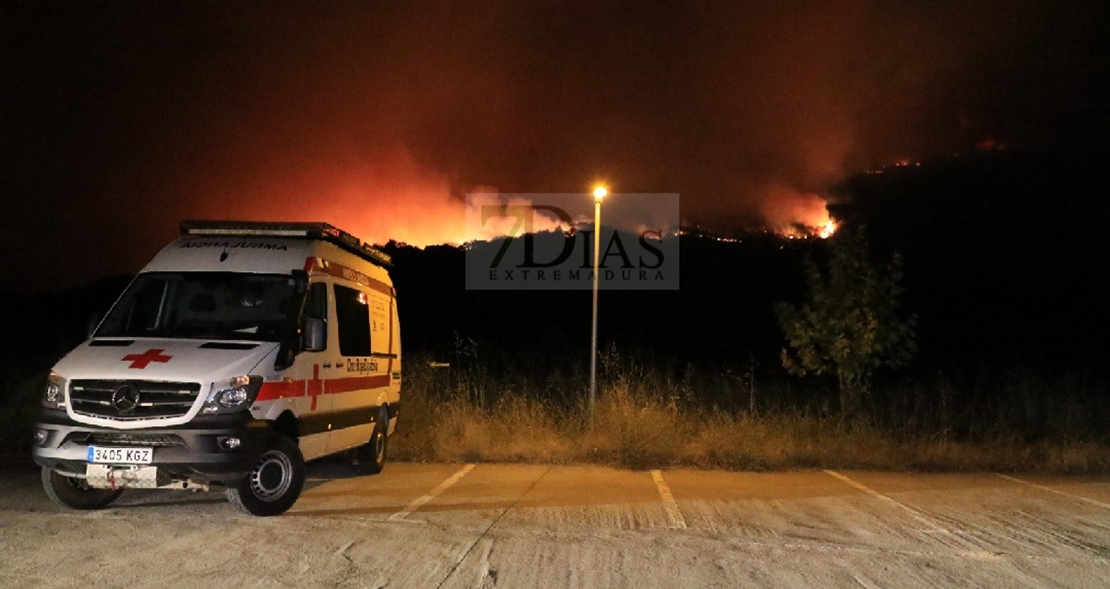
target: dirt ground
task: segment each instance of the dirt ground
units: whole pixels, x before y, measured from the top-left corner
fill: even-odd
[[[0,586],[4,588],[142,588],[535,587],[867,587],[1106,587],[1110,578],[1110,480],[1016,477],[993,474],[911,474],[816,470],[774,473],[744,473],[692,470],[630,471],[588,466],[559,467],[491,464],[390,464],[382,475],[357,478],[339,463],[310,464],[307,489],[290,513],[273,519],[240,515],[218,492],[128,491],[110,509],[94,512],[65,511],[51,504],[39,486],[38,470],[24,466],[0,468]]]

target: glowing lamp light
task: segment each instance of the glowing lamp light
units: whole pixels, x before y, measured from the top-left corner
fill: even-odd
[[[598,316],[598,300],[600,265],[601,206],[602,201],[608,192],[605,186],[597,185],[592,192],[595,199],[594,208],[593,255],[592,313],[590,371],[590,380],[588,406],[590,418],[590,428],[593,428],[596,399],[597,334]]]

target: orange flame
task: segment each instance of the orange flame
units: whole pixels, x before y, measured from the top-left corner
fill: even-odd
[[[770,186],[764,206],[764,218],[768,228],[776,234],[792,239],[816,237],[821,239],[831,237],[839,226],[829,215],[826,200],[817,193],[797,191],[786,186]]]
[[[828,238],[832,236],[836,231],[838,227],[834,220],[830,220],[826,222],[824,226],[820,227],[817,236],[821,238]]]

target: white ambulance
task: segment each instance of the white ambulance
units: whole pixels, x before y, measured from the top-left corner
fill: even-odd
[[[126,488],[207,489],[212,482],[225,487],[229,501],[247,513],[262,516],[280,515],[293,505],[303,488],[304,461],[349,450],[364,472],[377,473],[383,469],[388,436],[393,432],[400,405],[401,364],[399,320],[388,255],[327,224],[190,221],[181,223],[182,237],[164,248],[135,278],[88,339],[57,363],[50,374],[35,432],[34,459],[41,467],[45,492],[57,503],[76,510],[107,507]]]

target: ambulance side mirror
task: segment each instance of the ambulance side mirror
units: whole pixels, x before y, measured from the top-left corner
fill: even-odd
[[[322,351],[326,349],[327,341],[327,329],[325,320],[320,318],[310,318],[306,319],[305,323],[304,340],[304,349],[311,352]]]

